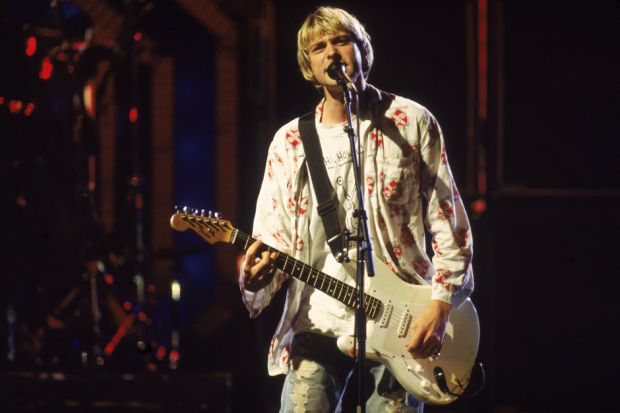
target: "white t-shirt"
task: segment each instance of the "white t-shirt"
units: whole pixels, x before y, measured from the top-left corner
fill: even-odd
[[[357,191],[355,182],[353,157],[349,138],[344,129],[346,122],[335,125],[323,125],[317,121],[317,130],[322,149],[327,175],[332,187],[336,193],[338,202],[336,209],[342,230],[349,229],[352,237],[357,235],[357,219],[353,218],[352,213],[357,207]],[[337,337],[344,335],[353,334],[354,312],[343,304],[324,293],[306,284],[304,290],[296,323],[295,334],[303,332],[312,332]],[[336,261],[327,243],[323,222],[316,209],[312,209],[309,226],[309,236],[311,251],[311,265],[329,275],[351,285],[355,285],[355,274],[349,275],[340,263]],[[349,257],[355,262],[357,243],[353,240],[349,244]],[[313,185],[310,181],[311,195],[316,199]],[[353,125],[357,120],[353,116]]]

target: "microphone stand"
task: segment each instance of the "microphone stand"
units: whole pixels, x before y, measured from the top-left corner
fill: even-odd
[[[342,98],[346,113],[348,125],[345,129],[349,137],[354,168],[355,181],[357,192],[358,207],[353,216],[357,219],[357,274],[356,279],[358,303],[355,314],[355,336],[357,340],[356,350],[358,374],[358,400],[357,413],[366,413],[365,402],[365,361],[367,336],[364,285],[364,262],[369,277],[373,277],[375,273],[367,221],[367,216],[363,196],[363,189],[361,185],[361,141],[358,136],[356,148],[355,142],[357,138],[352,124],[351,109],[351,93],[349,89],[347,80],[344,76],[337,79],[343,89]],[[356,92],[358,124],[360,117],[359,99]]]

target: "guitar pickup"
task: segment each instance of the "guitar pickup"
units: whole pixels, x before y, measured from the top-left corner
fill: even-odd
[[[405,337],[407,334],[408,328],[412,317],[410,312],[408,308],[403,314],[399,327],[398,333],[399,337]]]
[[[382,327],[386,327],[390,318],[393,309],[392,305],[388,303],[384,303],[383,313],[379,322],[379,326]]]

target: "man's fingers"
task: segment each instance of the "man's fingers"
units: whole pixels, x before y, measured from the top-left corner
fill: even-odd
[[[422,349],[423,339],[424,338],[414,332],[412,335],[411,340],[406,345],[408,352],[413,355],[416,355],[420,353]]]
[[[250,273],[251,269],[256,263],[256,252],[262,243],[262,241],[258,240],[252,244],[248,249],[245,256],[244,263],[244,271],[246,274]]]
[[[438,343],[436,338],[432,334],[425,336],[423,332],[417,331],[413,331],[411,340],[406,345],[407,351],[415,358],[426,358],[430,357],[436,353],[441,343]]]
[[[270,282],[276,272],[275,261],[278,255],[276,252],[269,253],[268,251],[264,251],[259,254],[257,252],[262,244],[261,240],[256,242],[248,248],[245,259],[243,270],[245,274],[244,285],[247,290],[252,291],[256,291],[262,288]]]
[[[248,248],[247,253],[249,255],[253,255],[253,256],[257,255],[255,253],[260,247],[263,244],[261,240],[257,240]]]
[[[428,358],[432,356],[435,352],[435,350],[433,350],[437,347],[432,346],[430,347],[428,347],[423,350],[420,355],[420,358]]]

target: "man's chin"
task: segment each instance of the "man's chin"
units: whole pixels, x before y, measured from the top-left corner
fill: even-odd
[[[323,85],[323,88],[325,93],[329,93],[333,95],[336,94],[341,94],[343,90],[342,86],[338,84],[334,85]]]

